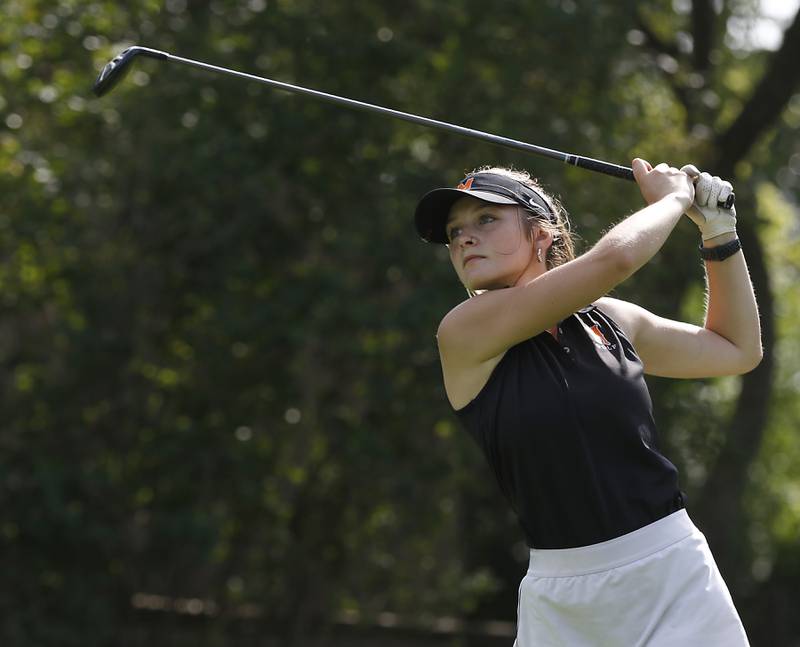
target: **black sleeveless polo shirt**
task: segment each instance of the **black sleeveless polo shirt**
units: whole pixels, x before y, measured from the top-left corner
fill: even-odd
[[[658,451],[651,399],[643,375],[643,366],[632,345],[617,324],[593,304],[564,319],[558,326],[558,340],[547,331],[509,348],[478,395],[455,415],[482,449],[504,494],[516,513],[530,547],[544,549],[571,548],[606,541],[644,526],[684,507],[685,495],[679,490],[676,467]]]

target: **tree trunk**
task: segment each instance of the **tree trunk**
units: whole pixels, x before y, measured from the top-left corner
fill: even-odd
[[[697,514],[719,566],[732,588],[742,588],[749,580],[749,556],[746,521],[743,509],[743,500],[750,466],[757,456],[766,428],[774,376],[774,304],[762,247],[756,235],[752,219],[742,219],[738,228],[760,309],[764,357],[759,367],[742,377],[741,389],[733,414],[724,435],[726,440],[711,471],[696,506]]]

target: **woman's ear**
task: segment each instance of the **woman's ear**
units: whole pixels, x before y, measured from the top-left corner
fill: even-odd
[[[544,228],[537,226],[533,227],[533,241],[535,245],[542,247],[546,249],[552,244],[552,233]]]

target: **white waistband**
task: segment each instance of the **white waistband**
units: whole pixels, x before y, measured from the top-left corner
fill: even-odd
[[[560,577],[580,575],[612,569],[635,561],[659,551],[681,540],[698,531],[685,510],[681,509],[663,518],[634,531],[607,541],[587,546],[567,549],[531,549],[528,574],[541,577]]]

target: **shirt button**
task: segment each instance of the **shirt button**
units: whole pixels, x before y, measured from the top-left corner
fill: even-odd
[[[569,347],[565,346],[564,345],[563,349],[566,353],[570,353],[571,352]]]

